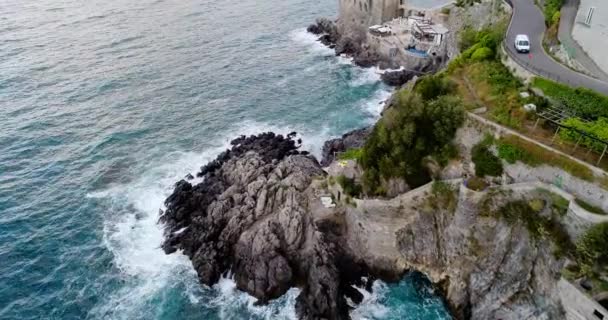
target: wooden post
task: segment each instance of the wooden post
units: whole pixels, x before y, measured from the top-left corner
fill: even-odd
[[[540,118],[537,118],[537,119],[533,128],[532,131],[533,132],[535,131],[540,120]]]
[[[551,141],[551,146],[554,142],[554,141],[556,138],[561,128],[562,127],[558,127],[558,128],[555,133]]]
[[[602,159],[604,156],[608,148],[608,144],[607,143],[596,165],[597,166],[599,167],[600,164]]]
[[[582,138],[582,134],[577,141],[575,146],[572,152],[574,153],[576,151],[579,144]]]

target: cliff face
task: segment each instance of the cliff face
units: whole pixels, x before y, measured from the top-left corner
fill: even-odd
[[[455,317],[461,319],[562,319],[556,288],[563,262],[554,258],[552,244],[546,240],[533,238],[522,223],[508,223],[499,218],[484,213],[496,209],[501,203],[523,196],[509,193],[492,195],[494,206],[487,206],[483,194],[455,187],[437,192],[429,185],[388,200],[374,199],[356,201],[356,205],[340,203],[334,208],[325,208],[319,199],[322,195],[342,193],[338,184],[327,184],[326,174],[314,158],[297,150],[298,146],[292,138],[268,134],[234,139],[232,148],[204,167],[199,174],[204,180],[195,186],[186,181],[178,182],[174,192],[166,201],[167,209],[160,218],[166,226],[164,249],[168,254],[180,249],[189,256],[202,284],[214,285],[224,273],[231,271],[239,289],[249,293],[263,303],[280,296],[293,286],[302,290],[297,300],[296,309],[300,319],[349,319],[348,297],[357,304],[363,296],[351,286],[370,285],[373,279],[395,280],[409,270],[420,270],[442,289]],[[335,163],[330,168],[330,172],[345,169]]]
[[[552,244],[547,240],[533,238],[530,233],[522,223],[509,224],[503,219],[485,216],[484,211],[497,209],[496,206],[484,208],[484,195],[461,187],[457,197],[457,203],[450,203],[453,209],[439,205],[431,210],[420,210],[414,214],[409,224],[397,231],[396,237],[398,249],[408,266],[426,273],[432,281],[441,285],[457,319],[563,319],[560,300],[556,290],[563,262],[555,258]],[[496,194],[492,196],[496,205],[512,199],[514,195],[507,196]],[[436,203],[447,203],[440,200]]]

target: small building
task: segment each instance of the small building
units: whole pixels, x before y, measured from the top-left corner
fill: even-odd
[[[605,53],[608,48],[608,0],[581,0],[578,12],[572,32],[573,39],[578,42],[583,49],[595,63],[600,68],[606,73],[608,73],[608,60],[605,56]]]

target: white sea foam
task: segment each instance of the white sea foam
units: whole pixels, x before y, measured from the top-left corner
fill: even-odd
[[[353,71],[356,76],[354,80],[350,81],[350,85],[355,87],[359,86],[372,84],[376,83],[380,81],[382,72],[376,67],[368,68],[362,68],[354,66],[354,70]]]
[[[134,319],[139,318],[155,309],[154,300],[177,282],[187,288],[185,293],[194,304],[200,302],[200,287],[195,273],[188,258],[179,253],[166,255],[160,247],[163,237],[162,226],[158,224],[159,212],[166,197],[171,193],[174,183],[189,173],[195,174],[200,166],[211,160],[222,151],[229,147],[229,142],[237,134],[249,135],[269,131],[285,135],[299,129],[246,121],[228,131],[212,146],[202,153],[185,153],[168,155],[161,163],[153,165],[138,178],[125,185],[115,185],[105,190],[90,193],[88,197],[105,201],[108,205],[108,214],[104,217],[103,242],[113,255],[115,264],[125,285],[110,295],[90,312],[96,317],[109,317],[113,319]],[[245,309],[259,319],[295,319],[294,302],[298,292],[292,290],[281,300],[268,306],[254,306],[255,299],[236,290],[234,282],[230,279],[224,279],[213,288],[211,306],[219,310],[222,319],[235,319],[230,314],[231,310]],[[308,131],[299,136],[304,142],[302,149],[319,156],[322,143],[328,138],[327,129],[315,133]],[[194,183],[201,182],[199,177]]]
[[[386,284],[380,281],[375,281],[372,287],[372,293],[361,288],[356,288],[363,296],[363,300],[351,313],[352,320],[368,320],[383,319],[387,317],[391,310],[382,304],[382,299],[385,297],[389,290]]]
[[[377,90],[372,97],[368,99],[363,101],[361,105],[362,109],[370,115],[371,115],[370,121],[373,122],[377,121],[380,116],[383,109],[385,105],[385,102],[389,99],[392,94],[392,92],[385,89]]]
[[[313,54],[326,56],[330,56],[334,55],[334,50],[326,46],[318,41],[318,36],[311,33],[307,32],[306,28],[300,28],[290,32],[290,39],[295,42],[302,45],[307,48],[308,52]]]

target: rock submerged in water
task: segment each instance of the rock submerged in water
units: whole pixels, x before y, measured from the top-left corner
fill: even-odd
[[[301,292],[297,299],[296,309],[300,319],[349,319],[347,297],[355,302],[363,300],[361,294],[352,285],[364,285],[361,277],[369,275],[367,267],[353,259],[342,239],[343,224],[334,219],[326,220],[316,216],[312,183],[313,177],[321,177],[325,175],[316,159],[298,151],[298,146],[291,136],[285,137],[270,132],[255,136],[241,137],[232,141],[232,147],[202,168],[198,175],[204,178],[202,183],[193,185],[184,180],[177,183],[174,192],[166,201],[166,210],[161,217],[166,226],[163,248],[167,254],[181,249],[191,260],[201,282],[209,286],[217,283],[222,275],[232,272],[238,289],[245,291],[263,303],[279,297],[292,287],[299,287]]]

